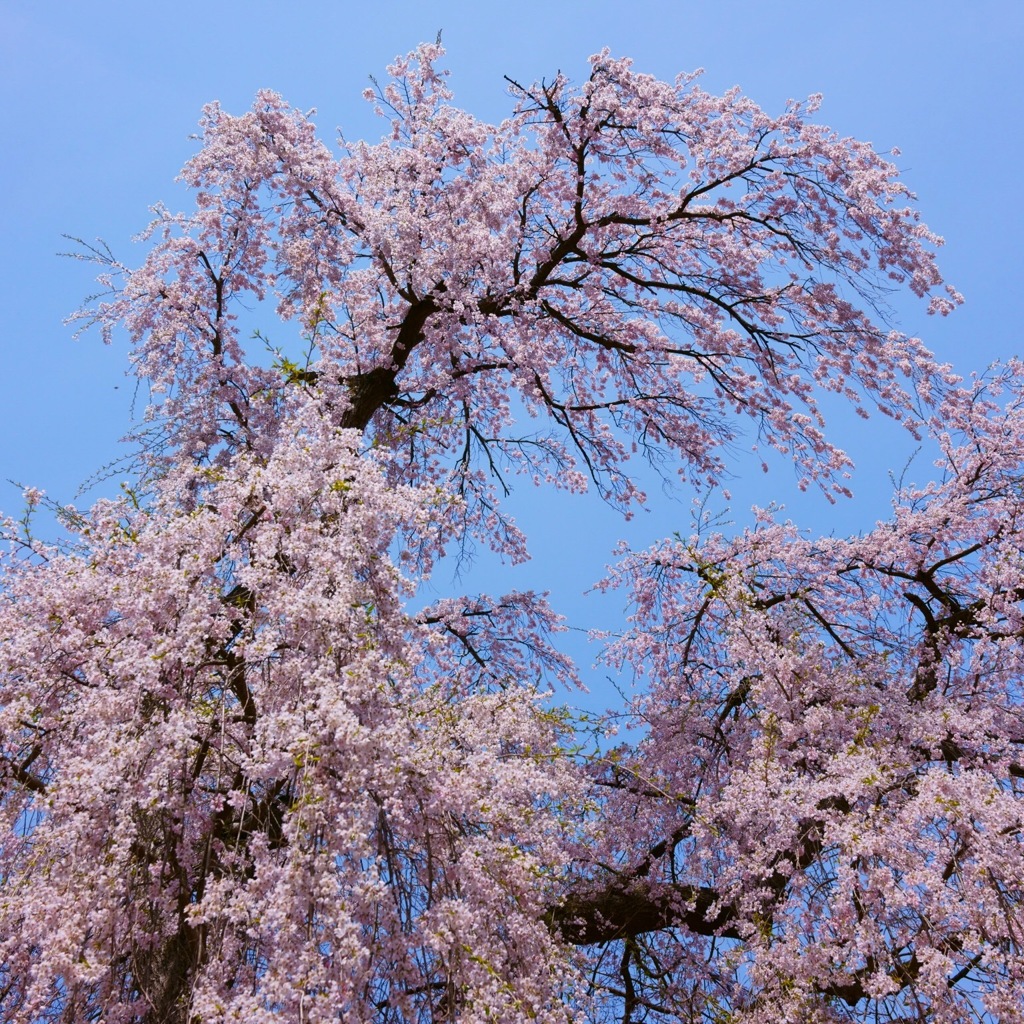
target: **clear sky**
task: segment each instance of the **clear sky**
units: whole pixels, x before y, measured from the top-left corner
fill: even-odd
[[[61,234],[104,239],[124,263],[138,264],[144,251],[131,243],[157,200],[177,209],[189,201],[173,178],[196,145],[192,135],[203,103],[216,99],[232,112],[247,109],[257,88],[272,87],[298,108],[316,107],[322,135],[377,138],[382,130],[360,96],[370,74],[381,76],[391,57],[443,32],[457,103],[488,119],[499,120],[510,109],[502,75],[530,81],[562,71],[580,78],[588,55],[605,46],[634,58],[637,69],[666,77],[704,66],[704,87],[718,92],[736,84],[771,112],[814,91],[826,95],[819,117],[838,131],[903,151],[899,162],[929,225],[947,239],[941,267],[968,303],[945,322],[931,319],[913,302],[897,307],[901,323],[965,374],[1021,350],[1018,308],[1024,293],[1020,239],[1024,233],[1024,205],[1017,194],[1024,159],[1021,54],[1024,50],[1024,5],[1017,0],[850,0],[715,0],[455,2],[350,3],[345,0],[219,0],[0,0],[0,82],[5,96],[5,158],[0,164],[1,309],[0,509],[16,513],[21,500],[7,479],[41,487],[60,500],[74,500],[78,485],[119,453],[116,441],[129,424],[133,394],[124,344],[105,349],[94,335],[75,342],[61,321],[91,292],[91,268],[56,255],[68,247]],[[543,496],[523,501],[520,519],[536,535],[534,564],[505,585],[550,587],[573,596],[599,576],[612,542],[623,534],[639,544],[688,525],[688,496],[669,503],[655,490],[656,511],[626,527],[597,504]],[[857,500],[832,508],[819,496],[798,496],[792,473],[759,474],[754,461],[739,459],[734,501],[738,521],[749,503],[784,502],[800,523],[820,532],[866,529],[887,510],[888,472],[900,469],[914,445],[887,421],[861,426],[843,417],[835,429],[858,463]]]

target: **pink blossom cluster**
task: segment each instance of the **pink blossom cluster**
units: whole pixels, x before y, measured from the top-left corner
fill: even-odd
[[[196,199],[192,213],[157,212],[142,267],[105,266],[109,297],[79,317],[130,337],[134,370],[154,394],[134,480],[120,500],[62,512],[70,539],[47,547],[29,529],[44,494],[29,488],[24,519],[5,521],[0,598],[0,1022],[462,1024],[537,1022],[1010,1022],[1024,1020],[1022,781],[1024,634],[1024,367],[1016,364],[964,386],[917,341],[892,330],[877,313],[890,288],[905,287],[944,314],[961,300],[937,272],[935,248],[890,160],[813,122],[816,98],[771,117],[736,91],[711,97],[689,76],[664,84],[601,52],[583,82],[511,83],[513,114],[492,126],[453,106],[437,45],[396,61],[369,97],[388,126],[382,142],[325,146],[308,118],[267,92],[241,117],[208,107],[199,151],[182,172]],[[830,392],[933,437],[943,454],[937,481],[897,492],[892,519],[853,539],[812,538],[766,511],[739,537],[699,534],[623,555],[603,587],[624,587],[632,612],[604,661],[637,681],[625,705],[596,723],[552,700],[553,689],[579,680],[556,641],[562,621],[537,593],[426,597],[441,556],[482,541],[513,562],[529,555],[506,501],[514,478],[598,495],[628,511],[645,501],[630,460],[644,455],[696,485],[720,481],[745,421],[829,494],[843,493],[849,458],[826,437],[819,399]]]
[[[258,458],[240,455],[227,468],[180,471],[164,479],[153,508],[101,502],[81,523],[82,554],[35,547],[27,561],[14,552],[5,564],[0,660],[3,779],[0,924],[3,1020],[155,1020],[170,1007],[188,1007],[182,1021],[376,1020],[383,1005],[397,1018],[420,1020],[453,998],[501,1019],[565,1020],[561,1002],[576,976],[543,921],[543,876],[562,873],[563,811],[579,799],[579,782],[561,751],[565,726],[541,705],[543,690],[519,675],[482,683],[473,651],[516,672],[525,646],[542,665],[550,614],[531,594],[432,608],[414,616],[403,607],[411,587],[389,554],[397,527],[438,530],[448,510],[437,492],[387,485],[381,457],[359,449],[355,430],[325,430],[323,417],[309,417],[294,436]]]
[[[604,767],[609,828],[594,860],[646,858],[645,878],[689,894],[714,891],[720,926],[698,941],[665,935],[646,952],[657,967],[655,989],[682,983],[713,1005],[744,1008],[743,1021],[876,1019],[948,1022],[1018,1020],[1024,1001],[1024,967],[1020,907],[1024,884],[1022,805],[1024,798],[1024,462],[1024,366],[1012,366],[944,403],[931,426],[942,447],[940,482],[898,490],[892,519],[853,539],[813,538],[768,513],[739,537],[697,536],[627,555],[604,585],[628,587],[633,609],[629,629],[608,648],[611,663],[634,668],[645,680],[630,710],[646,729],[640,742],[611,752]],[[729,970],[709,970],[722,933],[736,942],[717,962]],[[669,837],[653,857],[644,836]]]
[[[604,497],[628,507],[644,499],[627,467],[630,454],[665,455],[694,483],[721,478],[723,446],[737,439],[737,414],[751,419],[764,442],[792,456],[808,481],[842,493],[849,458],[825,437],[817,395],[830,391],[919,427],[919,401],[949,380],[924,347],[870,316],[900,284],[947,313],[961,298],[940,280],[933,253],[941,241],[923,226],[894,164],[867,145],[809,122],[816,100],[771,117],[736,91],[715,98],[686,76],[671,85],[633,71],[629,61],[595,55],[587,81],[575,88],[564,76],[530,87],[513,84],[514,114],[496,127],[452,106],[438,47],[426,46],[390,67],[394,79],[371,95],[389,130],[381,142],[345,144],[337,156],[317,138],[312,121],[268,91],[241,117],[208,106],[202,124],[202,148],[181,173],[197,198],[192,214],[156,213],[148,256],[140,269],[107,268],[114,298],[79,314],[106,332],[125,330],[134,344],[134,367],[162,399],[154,408],[176,453],[204,453],[224,441],[256,445],[282,423],[280,404],[303,400],[288,383],[312,384],[335,403],[341,420],[409,453],[398,472],[408,480],[448,478],[467,500],[467,523],[488,542],[518,548],[497,500],[510,473],[578,491],[593,483]],[[252,308],[279,318],[278,334],[304,351],[291,375],[274,371],[247,340]]]

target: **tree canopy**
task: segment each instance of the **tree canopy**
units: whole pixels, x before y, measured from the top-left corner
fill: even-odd
[[[1024,1004],[1021,693],[1024,366],[1013,363],[965,383],[887,321],[888,292],[904,287],[944,315],[961,300],[936,269],[936,246],[889,159],[812,121],[815,98],[772,117],[736,91],[711,97],[689,76],[662,83],[601,52],[583,82],[508,83],[515,107],[500,126],[453,107],[438,46],[421,46],[367,94],[388,127],[382,142],[325,146],[310,119],[267,92],[241,117],[207,107],[200,150],[182,172],[196,199],[192,213],[157,212],[143,265],[131,270],[99,251],[107,294],[79,316],[131,339],[134,371],[152,394],[132,488],[83,512],[62,508],[70,539],[47,546],[22,522],[6,521],[0,625],[0,1020],[138,1022],[545,1022],[1014,1021]],[[563,622],[540,593],[457,594],[428,602],[423,582],[444,577],[444,553],[482,542],[513,561],[530,553],[506,500],[517,481],[593,493],[627,513],[645,500],[635,467],[644,457],[696,489],[720,481],[743,430],[794,460],[806,485],[843,495],[850,460],[828,437],[820,405],[829,393],[932,437],[941,456],[935,482],[898,487],[892,519],[853,539],[812,538],[766,511],[736,537],[701,529],[621,556],[602,587],[621,590],[630,611],[603,658],[641,684],[606,722],[565,706],[577,669],[556,643]]]

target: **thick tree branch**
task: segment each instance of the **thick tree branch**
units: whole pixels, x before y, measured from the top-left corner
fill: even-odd
[[[607,885],[574,890],[546,912],[545,921],[564,941],[580,946],[605,943],[672,928],[685,928],[696,934],[737,939],[743,937],[737,928],[738,914],[733,904],[723,905],[719,894],[714,888],[651,882],[645,878],[634,878],[627,882],[615,881]]]

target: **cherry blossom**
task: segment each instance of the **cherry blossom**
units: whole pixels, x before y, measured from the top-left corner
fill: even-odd
[[[1024,1002],[1024,963],[1019,910],[1024,881],[1022,724],[1023,529],[1021,439],[1024,428],[1024,377],[1018,364],[945,403],[932,426],[942,445],[941,481],[897,492],[892,520],[849,540],[812,538],[767,513],[740,537],[696,536],[626,556],[606,585],[629,586],[634,610],[630,628],[609,648],[610,661],[644,674],[631,713],[646,726],[643,739],[604,758],[607,821],[618,823],[595,850],[590,888],[573,893],[560,912],[609,905],[608,922],[595,928],[592,913],[583,916],[581,936],[591,941],[632,933],[631,920],[644,919],[643,940],[628,948],[636,1007],[711,1005],[739,1020],[1015,1020]],[[625,893],[636,895],[628,913],[613,909]],[[626,975],[626,953],[607,970]],[[682,936],[668,926],[680,918],[687,925]]]
[[[565,1020],[561,994],[574,984],[574,971],[543,919],[545,893],[536,879],[562,873],[563,811],[580,799],[579,780],[562,752],[566,725],[543,706],[543,678],[495,678],[478,664],[480,651],[509,669],[565,670],[544,636],[554,624],[542,601],[524,593],[407,612],[411,586],[388,553],[398,524],[429,533],[445,518],[444,499],[435,492],[386,485],[382,458],[358,448],[359,434],[315,418],[260,460],[241,456],[229,469],[172,475],[152,509],[103,502],[81,521],[82,551],[64,553],[35,546],[27,561],[14,552],[6,569],[0,661],[4,782],[0,960],[4,965],[4,1020],[243,1020],[432,1019],[448,1006],[497,1019]]]
[[[191,213],[156,209],[141,267],[129,269],[99,249],[107,295],[77,318],[130,338],[133,370],[153,395],[124,494],[80,512],[28,487],[23,518],[5,520],[0,599],[0,1021],[204,1022],[664,1022],[1015,1021],[1024,1002],[1021,818],[1024,366],[1014,363],[965,384],[889,321],[889,292],[904,288],[944,315],[961,300],[936,269],[937,246],[889,158],[815,123],[816,97],[771,116],[737,91],[712,97],[693,74],[662,83],[603,51],[581,81],[510,82],[511,116],[493,126],[454,106],[439,46],[421,46],[367,93],[385,125],[381,142],[322,143],[311,119],[268,91],[242,116],[207,107],[198,151],[181,174],[195,196]],[[850,460],[827,436],[821,400],[834,395],[930,439],[942,455],[931,482],[897,489],[891,519],[854,538],[814,538],[770,510],[735,537],[700,529],[620,556],[601,586],[629,602],[603,660],[631,688],[623,705],[598,720],[571,709],[580,672],[557,645],[564,622],[542,593],[460,594],[448,586],[445,556],[484,543],[513,563],[530,555],[507,500],[516,482],[594,493],[628,515],[645,501],[635,461],[645,458],[697,489],[721,482],[744,431],[792,458],[806,484],[845,494]],[[68,536],[45,545],[32,530],[40,506],[57,507]]]

